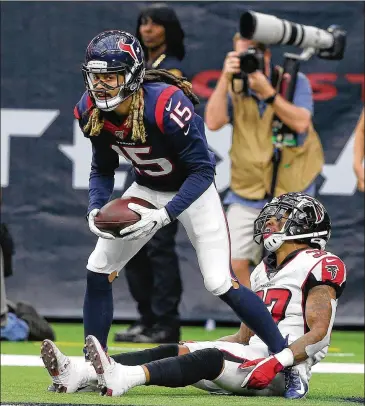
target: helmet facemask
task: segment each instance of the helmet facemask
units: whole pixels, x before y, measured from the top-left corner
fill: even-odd
[[[268,203],[264,208],[256,220],[254,224],[254,238],[255,242],[259,244],[263,242],[265,249],[271,252],[274,252],[281,247],[284,242],[283,238],[286,234],[287,229],[289,225],[288,222],[290,218],[290,208],[285,205],[281,206],[275,203]],[[273,217],[279,222],[284,219],[287,219],[279,231],[272,232],[267,225],[267,224]]]
[[[318,214],[315,207],[309,197],[304,199],[299,200],[291,198],[287,198],[283,199],[275,198],[265,206],[254,223],[254,241],[259,244],[263,242],[265,248],[271,252],[275,252],[285,241],[292,240],[302,244],[307,244],[316,248],[324,249],[327,242],[330,237],[330,223],[327,231],[316,225],[321,223],[323,219],[314,218],[313,213]],[[272,232],[268,232],[266,225],[273,216],[278,222],[282,219],[287,219],[279,231]]]
[[[90,96],[98,108],[104,111],[112,111],[125,100],[139,89],[144,76],[144,68],[138,77],[134,77],[135,67],[130,70],[128,66],[111,68],[107,66],[109,65],[104,61],[90,60],[87,65],[83,65],[82,72],[83,72],[84,80]],[[117,74],[117,84],[114,88],[101,80],[95,82],[93,75],[98,74],[107,74],[106,73]],[[104,94],[106,97],[108,90],[111,91],[119,89],[118,93],[114,97],[108,98],[98,98],[96,94]],[[119,83],[121,74],[124,78],[123,83]],[[101,89],[96,89],[99,83],[101,83],[103,88]]]

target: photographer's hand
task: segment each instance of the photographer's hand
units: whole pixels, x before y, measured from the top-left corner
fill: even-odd
[[[278,93],[272,104],[275,113],[289,128],[298,133],[303,133],[307,131],[311,122],[311,113],[308,109],[294,105],[294,104],[286,100]],[[255,92],[257,97],[261,100],[265,100],[276,94],[275,90],[269,82],[266,76],[259,70],[248,75],[249,87]]]
[[[260,71],[256,71],[248,75],[248,84],[250,89],[252,89],[260,100],[264,100],[274,95],[275,94],[275,90],[272,86],[267,77]]]
[[[240,64],[239,53],[234,51],[228,53],[225,59],[223,69],[223,73],[225,76],[229,81],[231,80],[233,75],[235,74],[239,74],[240,72]]]

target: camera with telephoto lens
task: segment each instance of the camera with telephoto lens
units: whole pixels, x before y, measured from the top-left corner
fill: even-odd
[[[264,55],[261,50],[254,47],[249,47],[246,52],[241,53],[239,56],[240,62],[240,66],[241,74],[250,74],[258,70],[264,73]]]
[[[302,48],[313,48],[317,56],[324,59],[333,60],[339,60],[343,59],[346,43],[346,31],[336,25],[332,25],[326,30],[317,27],[294,23],[274,16],[250,11],[246,11],[241,15],[240,22],[240,33],[242,37],[253,40],[268,45],[290,45]]]

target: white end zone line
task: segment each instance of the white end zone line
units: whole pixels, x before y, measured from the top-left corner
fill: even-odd
[[[345,373],[364,374],[364,364],[354,363],[339,363],[323,362],[315,365],[312,369],[312,373]],[[44,366],[40,356],[32,355],[19,355],[1,354],[1,366],[38,366],[42,367]],[[70,359],[78,360],[84,357],[78,356],[71,356]]]

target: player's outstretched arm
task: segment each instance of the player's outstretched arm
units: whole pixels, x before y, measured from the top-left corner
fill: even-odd
[[[240,329],[234,334],[222,337],[217,340],[218,341],[223,341],[237,343],[244,344],[248,344],[250,339],[254,334],[244,323],[241,323]]]
[[[336,307],[336,293],[333,287],[326,285],[320,285],[311,289],[308,295],[305,312],[306,316],[306,321],[310,331],[291,344],[288,348],[292,351],[294,358],[294,363],[297,364],[305,360],[325,348],[329,344],[331,331],[335,317]]]

